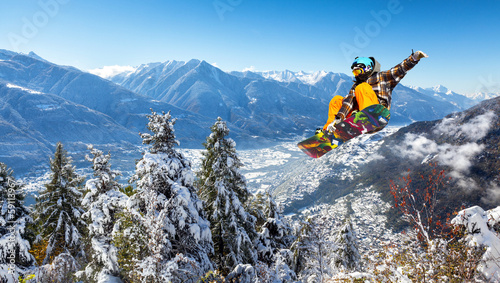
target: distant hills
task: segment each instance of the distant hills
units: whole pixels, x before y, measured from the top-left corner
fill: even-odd
[[[68,66],[62,66],[46,61],[34,53],[24,54],[0,49],[0,134],[2,138],[0,144],[1,160],[19,172],[24,172],[48,159],[57,141],[70,144],[69,151],[82,152],[88,142],[112,149],[120,146],[122,152],[130,152],[127,163],[139,152],[140,141],[138,133],[146,131],[146,116],[151,108],[157,112],[171,111],[173,117],[178,118],[175,128],[177,136],[183,147],[200,147],[210,133],[209,128],[220,115],[228,124],[232,136],[240,146],[260,147],[272,142],[310,133],[324,124],[327,117],[328,102],[334,94],[345,95],[352,85],[352,78],[344,74],[325,72],[308,73],[287,71],[281,72],[225,72],[203,61],[191,60],[187,62],[173,61],[145,64],[114,75],[106,79]],[[477,101],[455,93],[451,95],[399,85],[394,92],[391,124],[396,125],[405,125],[413,122],[439,119],[450,113],[464,110]]]
[[[326,102],[324,97],[319,98],[314,96],[280,84],[273,80],[267,80],[262,77],[253,78],[231,75],[203,61],[193,60],[187,62],[172,61],[142,65],[134,73],[120,74],[110,78],[110,80],[132,91],[152,98],[207,117],[211,120],[215,119],[219,116],[250,135],[259,136],[269,139],[290,137],[295,134],[301,134],[306,129],[312,129],[322,123],[326,114],[317,110],[324,108]]]

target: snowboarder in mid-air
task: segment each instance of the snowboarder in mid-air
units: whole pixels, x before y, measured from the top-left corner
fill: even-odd
[[[331,133],[335,131],[335,126],[351,115],[353,111],[360,111],[371,105],[380,104],[390,110],[392,91],[409,70],[410,70],[419,62],[421,58],[428,57],[423,51],[418,51],[413,53],[401,63],[389,70],[381,72],[379,62],[372,57],[356,57],[350,68],[355,76],[354,84],[346,97],[338,96],[333,97],[329,104],[328,120],[322,129]]]
[[[300,142],[297,145],[302,151],[311,157],[318,158],[349,140],[362,134],[376,132],[384,128],[389,123],[392,91],[409,70],[417,64],[421,58],[428,57],[423,51],[412,52],[410,56],[401,63],[387,71],[380,72],[380,64],[372,57],[356,57],[351,67],[355,80],[353,85],[346,97],[338,96],[333,97],[329,104],[328,120],[322,129],[317,129],[315,135]]]

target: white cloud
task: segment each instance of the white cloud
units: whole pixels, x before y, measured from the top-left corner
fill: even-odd
[[[405,135],[403,143],[394,147],[394,151],[404,158],[409,158],[415,160],[421,159],[424,160],[430,160],[429,155],[435,155],[441,165],[445,165],[450,167],[455,171],[463,173],[466,173],[472,164],[471,159],[481,152],[484,148],[484,145],[480,145],[476,143],[469,143],[457,146],[445,143],[446,144],[439,145],[434,141],[423,136],[410,133]]]
[[[480,115],[473,118],[468,122],[458,126],[457,118],[446,118],[441,121],[441,123],[437,124],[433,130],[434,134],[445,134],[449,136],[460,135],[467,137],[470,141],[476,141],[486,136],[490,129],[493,123],[494,118],[496,118],[496,114],[494,112],[490,111]]]
[[[467,173],[472,164],[471,160],[484,149],[484,145],[480,145],[476,143],[467,143],[467,144],[456,146],[448,144],[445,144],[438,146],[438,160],[440,164],[445,165],[451,167],[455,171],[459,173]]]
[[[434,141],[427,138],[425,136],[409,133],[405,135],[403,143],[394,147],[393,150],[397,153],[404,158],[409,158],[414,160],[418,159],[422,159],[430,154],[436,153],[438,150],[438,145]]]
[[[456,171],[452,171],[454,172],[451,172],[450,176],[456,180],[457,180],[457,183],[456,183],[458,187],[463,189],[463,191],[469,194],[473,192],[474,190],[478,189],[478,186],[475,180],[471,179],[473,178],[463,176],[462,174]]]
[[[477,189],[477,184],[470,178],[465,177],[472,165],[472,159],[485,149],[483,145],[472,142],[462,145],[452,145],[447,143],[439,145],[434,141],[422,135],[418,135],[409,133],[406,134],[403,142],[393,148],[394,152],[403,158],[408,158],[414,160],[421,160],[422,163],[426,163],[430,160],[437,160],[440,165],[444,165],[451,168],[449,175],[457,181],[458,186],[462,188],[473,189]]]
[[[369,155],[366,160],[366,162],[377,161],[381,160],[385,160],[385,157],[384,156],[377,153],[372,153],[374,154]]]
[[[134,72],[137,68],[130,66],[123,66],[115,65],[113,66],[105,66],[101,68],[93,69],[87,71],[90,73],[101,77],[107,79],[121,73],[127,72],[130,73]]]
[[[467,136],[472,140],[479,140],[487,135],[492,125],[494,118],[496,118],[496,114],[491,111],[481,115],[475,117],[468,123],[464,124],[461,128],[461,132]]]
[[[482,201],[488,204],[498,205],[496,204],[500,203],[500,188],[499,184],[492,182],[489,188],[487,188],[486,192],[486,196],[482,198]]]
[[[244,68],[242,72],[250,71],[251,72],[255,72],[256,70],[257,69],[253,66],[251,66],[247,68]]]
[[[449,136],[452,136],[459,132],[459,129],[457,125],[456,118],[445,118],[441,120],[441,122],[436,125],[433,130],[433,133],[438,135],[441,134],[445,134]]]
[[[495,113],[490,111],[472,118],[466,123],[460,125],[459,122],[464,117],[446,118],[436,125],[433,130],[434,134],[459,137],[463,137],[471,142],[461,145],[454,145],[446,143],[439,145],[433,140],[429,139],[425,135],[406,134],[403,142],[392,149],[403,158],[409,158],[413,160],[421,160],[423,164],[431,160],[437,160],[439,164],[447,166],[451,168],[450,176],[456,180],[459,187],[473,190],[478,188],[477,184],[470,178],[466,176],[471,166],[474,158],[484,150],[485,146],[476,142],[487,135],[494,121],[497,117]],[[496,196],[497,191],[500,195],[500,190],[496,186],[491,192],[491,196]]]

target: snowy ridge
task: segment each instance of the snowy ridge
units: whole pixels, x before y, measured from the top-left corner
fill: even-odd
[[[477,93],[466,95],[472,99],[480,101],[485,100],[491,99],[500,96],[500,92],[494,93],[481,92],[477,92]]]
[[[305,84],[314,85],[329,74],[325,71],[319,71],[310,73],[302,71],[296,72],[286,70],[284,71],[273,71],[253,72],[258,74],[267,79],[271,79],[280,82],[300,82]]]
[[[500,93],[486,92],[480,92],[480,91],[472,93],[465,94],[461,94],[457,93],[442,85],[435,85],[437,86],[427,88],[423,88],[416,86],[410,86],[408,87],[422,93],[431,95],[431,96],[443,99],[447,99],[454,102],[456,104],[463,107],[464,106],[467,108],[472,106],[474,104],[484,100],[492,99],[496,97],[500,96]],[[468,104],[462,105],[458,102],[457,104],[457,100],[462,101],[467,101]]]

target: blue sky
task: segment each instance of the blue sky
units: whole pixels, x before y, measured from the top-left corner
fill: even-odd
[[[397,64],[411,53],[412,49],[425,51],[430,57],[423,60],[401,83],[428,88],[440,84],[460,93],[470,93],[478,91],[500,92],[500,47],[500,29],[498,24],[500,1],[419,1],[415,0],[365,1],[306,0],[302,1],[262,0],[146,0],[142,1],[110,0],[2,0],[0,4],[0,48],[27,53],[31,51],[54,63],[73,66],[85,70],[114,65],[136,66],[143,63],[176,60],[200,59],[216,65],[225,71],[240,70],[251,68],[258,70],[326,71],[350,73],[349,67],[354,56],[374,56],[387,69]]]

